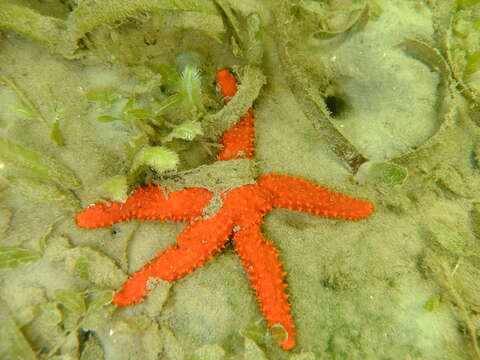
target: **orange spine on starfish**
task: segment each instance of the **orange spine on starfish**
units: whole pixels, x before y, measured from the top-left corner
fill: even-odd
[[[97,203],[90,206],[81,212],[77,214],[76,221],[78,226],[85,228],[90,228],[107,227],[115,223],[127,221],[132,219],[157,220],[188,221],[201,215],[204,207],[208,204],[214,193],[202,188],[189,188],[179,191],[171,192],[167,194],[163,189],[155,185],[149,185],[147,186],[138,188],[130,195],[125,203],[113,202],[109,205],[105,203]]]
[[[260,177],[257,183],[260,187],[269,192],[272,198],[272,206],[277,207],[305,212],[315,215],[319,215],[332,218],[354,220],[358,220],[369,216],[373,211],[373,204],[369,201],[353,198],[340,193],[336,193],[329,189],[320,185],[310,182],[301,178],[288,175],[272,174],[268,174]]]
[[[202,219],[186,227],[184,231],[177,236],[177,245],[168,247],[165,251],[159,252],[157,257],[150,261],[137,272],[135,272],[123,286],[121,290],[114,296],[113,303],[119,306],[126,306],[133,305],[141,301],[148,291],[148,280],[151,278],[156,278],[168,281],[174,281],[190,273],[195,269],[201,266],[225,245],[233,228],[233,224],[232,220],[219,214],[211,218],[204,220]]]
[[[221,140],[223,147],[217,156],[217,160],[228,160],[240,158],[247,158],[252,159],[254,152],[255,130],[254,125],[255,119],[253,115],[253,111],[250,107],[247,112],[239,121],[239,122],[224,132]],[[217,73],[216,80],[222,94],[226,103],[237,93],[237,82],[234,76],[227,70],[222,70]]]
[[[295,337],[296,335],[289,304],[287,301],[288,295],[284,292],[288,285],[284,283],[286,273],[281,270],[281,263],[278,259],[279,252],[273,247],[272,243],[266,240],[261,232],[260,225],[257,224],[247,229],[236,232],[233,239],[236,244],[235,250],[242,260],[242,264],[248,274],[260,305],[261,310],[268,322],[269,327],[279,324],[283,326],[289,336],[279,345],[286,350],[292,349],[295,345]]]

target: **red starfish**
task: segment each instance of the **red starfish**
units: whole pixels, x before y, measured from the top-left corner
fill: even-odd
[[[283,349],[292,349],[295,345],[295,329],[285,291],[287,285],[284,281],[286,273],[282,271],[278,252],[270,241],[265,240],[260,228],[264,216],[276,206],[331,218],[354,220],[365,218],[372,213],[373,207],[370,202],[349,197],[303,179],[287,175],[267,174],[260,177],[255,184],[243,185],[222,194],[223,205],[213,217],[202,218],[202,212],[214,194],[204,188],[188,188],[166,194],[160,187],[152,185],[137,188],[124,203],[113,202],[109,205],[98,203],[89,207],[77,215],[77,225],[86,228],[106,227],[118,222],[136,219],[186,221],[191,222],[177,237],[177,245],[169,247],[131,276],[115,296],[113,302],[120,306],[134,305],[143,299],[149,289],[148,278],[158,278],[168,281],[179,279],[201,266],[225,245],[231,238],[236,245],[235,250],[242,260],[242,265],[248,273],[269,328],[276,324],[282,325],[288,336],[280,345]],[[223,148],[218,157],[223,160],[253,155],[254,113],[250,108],[247,115],[223,135]],[[236,80],[226,69],[217,73],[217,81],[226,101],[236,93]]]

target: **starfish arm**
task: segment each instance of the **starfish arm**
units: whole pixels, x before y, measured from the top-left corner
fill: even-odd
[[[253,158],[255,137],[254,138],[255,129],[254,125],[255,119],[253,116],[253,110],[249,109],[246,115],[241,118],[239,122],[229,129],[224,132],[221,141],[223,146],[216,159],[221,161],[228,160],[240,158],[246,158],[251,159]]]
[[[109,205],[105,203],[100,202],[90,206],[81,212],[77,214],[76,221],[78,226],[85,228],[90,228],[107,227],[113,224],[130,220],[134,218],[145,220],[154,220],[189,221],[201,215],[203,209],[208,203],[213,195],[210,191],[200,188],[188,188],[166,194],[163,189],[158,186],[152,185],[138,188],[130,195],[125,203],[113,202]]]
[[[268,174],[260,177],[257,183],[262,188],[270,193],[273,206],[293,210],[304,212],[314,215],[318,215],[333,218],[353,220],[358,220],[369,216],[373,211],[373,204],[369,201],[353,198],[343,194],[334,192],[326,187],[310,182],[301,178],[288,175],[274,174]]]
[[[255,132],[253,110],[250,108],[247,113],[239,121],[239,122],[224,132],[221,141],[223,146],[216,159],[221,161],[242,158],[252,159],[254,152]],[[226,103],[237,93],[237,81],[231,72],[225,69],[218,72],[216,76],[216,80],[219,87],[220,91],[224,97],[224,102]]]
[[[261,310],[268,322],[269,328],[279,323],[286,331],[289,337],[279,345],[286,350],[292,349],[295,345],[295,340],[296,334],[295,329],[290,311],[290,306],[287,301],[288,295],[284,292],[287,286],[284,282],[286,273],[281,270],[281,263],[278,259],[279,252],[273,247],[272,243],[266,240],[261,232],[260,225],[251,226],[253,227],[236,232],[233,239],[236,245],[235,249],[237,253],[242,260],[242,264],[248,274],[260,305]]]
[[[218,215],[204,220],[200,220],[192,225],[188,225],[184,230],[177,238],[177,245],[168,247],[165,251],[159,253],[157,257],[153,259],[132,275],[125,283],[122,288],[114,297],[113,303],[122,307],[136,304],[143,299],[149,289],[148,284],[149,278],[156,278],[165,280],[170,282],[178,279],[190,273],[198,267],[200,267],[225,245],[232,231],[233,223],[226,216]]]
[[[226,103],[236,94],[237,90],[237,81],[231,72],[226,69],[224,69],[217,72],[216,77],[216,82],[221,93],[224,98],[224,102]]]
[[[90,229],[101,227],[107,227],[115,223],[125,221],[130,218],[128,213],[123,208],[123,204],[119,202],[113,202],[109,205],[103,202],[98,202],[88,207],[76,215],[76,224],[80,227]]]

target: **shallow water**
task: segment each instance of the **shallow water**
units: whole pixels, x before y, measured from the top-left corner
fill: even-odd
[[[457,3],[409,0],[369,1],[369,18],[362,3],[353,1],[326,2],[218,1],[120,1],[113,7],[106,1],[7,1],[0,5],[0,139],[0,283],[0,358],[5,359],[448,359],[480,358],[477,342],[479,299],[479,189],[478,100],[467,54],[475,54],[475,1]],[[281,254],[297,336],[296,348],[287,352],[276,346],[285,334],[280,327],[268,328],[232,241],[204,265],[176,282],[154,281],[144,302],[121,310],[109,302],[130,275],[175,242],[187,223],[134,220],[91,231],[75,225],[75,214],[99,200],[122,199],[137,186],[152,182],[174,190],[195,186],[215,191],[208,215],[222,206],[220,192],[253,182],[259,174],[273,172],[295,175],[374,204],[374,215],[359,221],[334,220],[278,208],[267,214],[261,231]],[[213,165],[222,130],[253,104],[256,120],[255,159],[221,166]],[[215,72],[226,67],[232,69],[241,82],[238,96],[226,110],[215,86]],[[165,159],[144,160],[138,153],[149,146],[163,146],[179,157],[174,167],[161,172]],[[198,82],[180,82],[188,66],[199,69]]]

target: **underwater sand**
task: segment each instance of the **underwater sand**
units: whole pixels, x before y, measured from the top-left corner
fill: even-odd
[[[333,88],[348,105],[332,122],[369,162],[355,174],[329,149],[329,139],[321,136],[282,74],[274,36],[266,32],[264,69],[267,81],[255,102],[256,128],[256,160],[259,171],[293,174],[374,203],[375,213],[367,219],[356,222],[327,219],[277,208],[266,216],[262,231],[281,253],[298,339],[293,351],[281,350],[268,330],[249,281],[231,244],[202,267],[173,284],[160,280],[141,305],[122,309],[101,302],[99,310],[91,313],[71,310],[80,304],[59,298],[58,290],[85,295],[87,305],[106,292],[118,289],[129,275],[174,242],[185,223],[131,222],[89,231],[75,226],[75,212],[104,197],[101,187],[109,178],[125,171],[124,144],[133,134],[116,122],[103,123],[96,120],[102,113],[84,96],[90,89],[111,87],[121,92],[137,92],[143,84],[131,66],[174,58],[180,52],[173,40],[163,39],[168,47],[141,54],[143,48],[125,43],[141,32],[141,26],[116,23],[123,48],[102,41],[104,34],[92,36],[91,42],[98,45],[90,57],[68,60],[33,39],[5,30],[0,38],[0,75],[10,77],[49,121],[56,116],[65,144],[59,147],[52,143],[50,132],[41,122],[18,114],[11,106],[23,107],[20,97],[6,83],[0,84],[0,136],[33,152],[53,158],[73,171],[82,186],[71,190],[81,207],[67,209],[57,202],[34,201],[9,182],[9,177],[28,175],[28,170],[2,161],[0,176],[0,247],[20,247],[37,251],[45,244],[39,258],[14,268],[0,269],[0,359],[143,359],[147,360],[216,359],[471,359],[476,357],[471,331],[479,329],[480,291],[478,281],[480,274],[478,227],[480,188],[478,157],[478,112],[459,96],[455,100],[455,112],[442,109],[441,75],[399,47],[404,38],[432,41],[434,35],[433,12],[422,1],[378,1],[383,11],[362,30],[329,39],[315,39],[305,45],[328,67]],[[177,45],[180,49],[201,53],[210,73],[203,73],[203,82],[213,83],[215,66],[237,65],[231,54],[217,44],[201,43],[208,37],[184,34],[185,40]],[[409,173],[403,183],[392,186],[370,171],[372,164],[387,160]],[[15,3],[52,15],[57,6],[53,0],[41,6],[30,0]],[[236,5],[240,12],[256,8],[254,0]],[[58,18],[67,14],[58,9]]]

